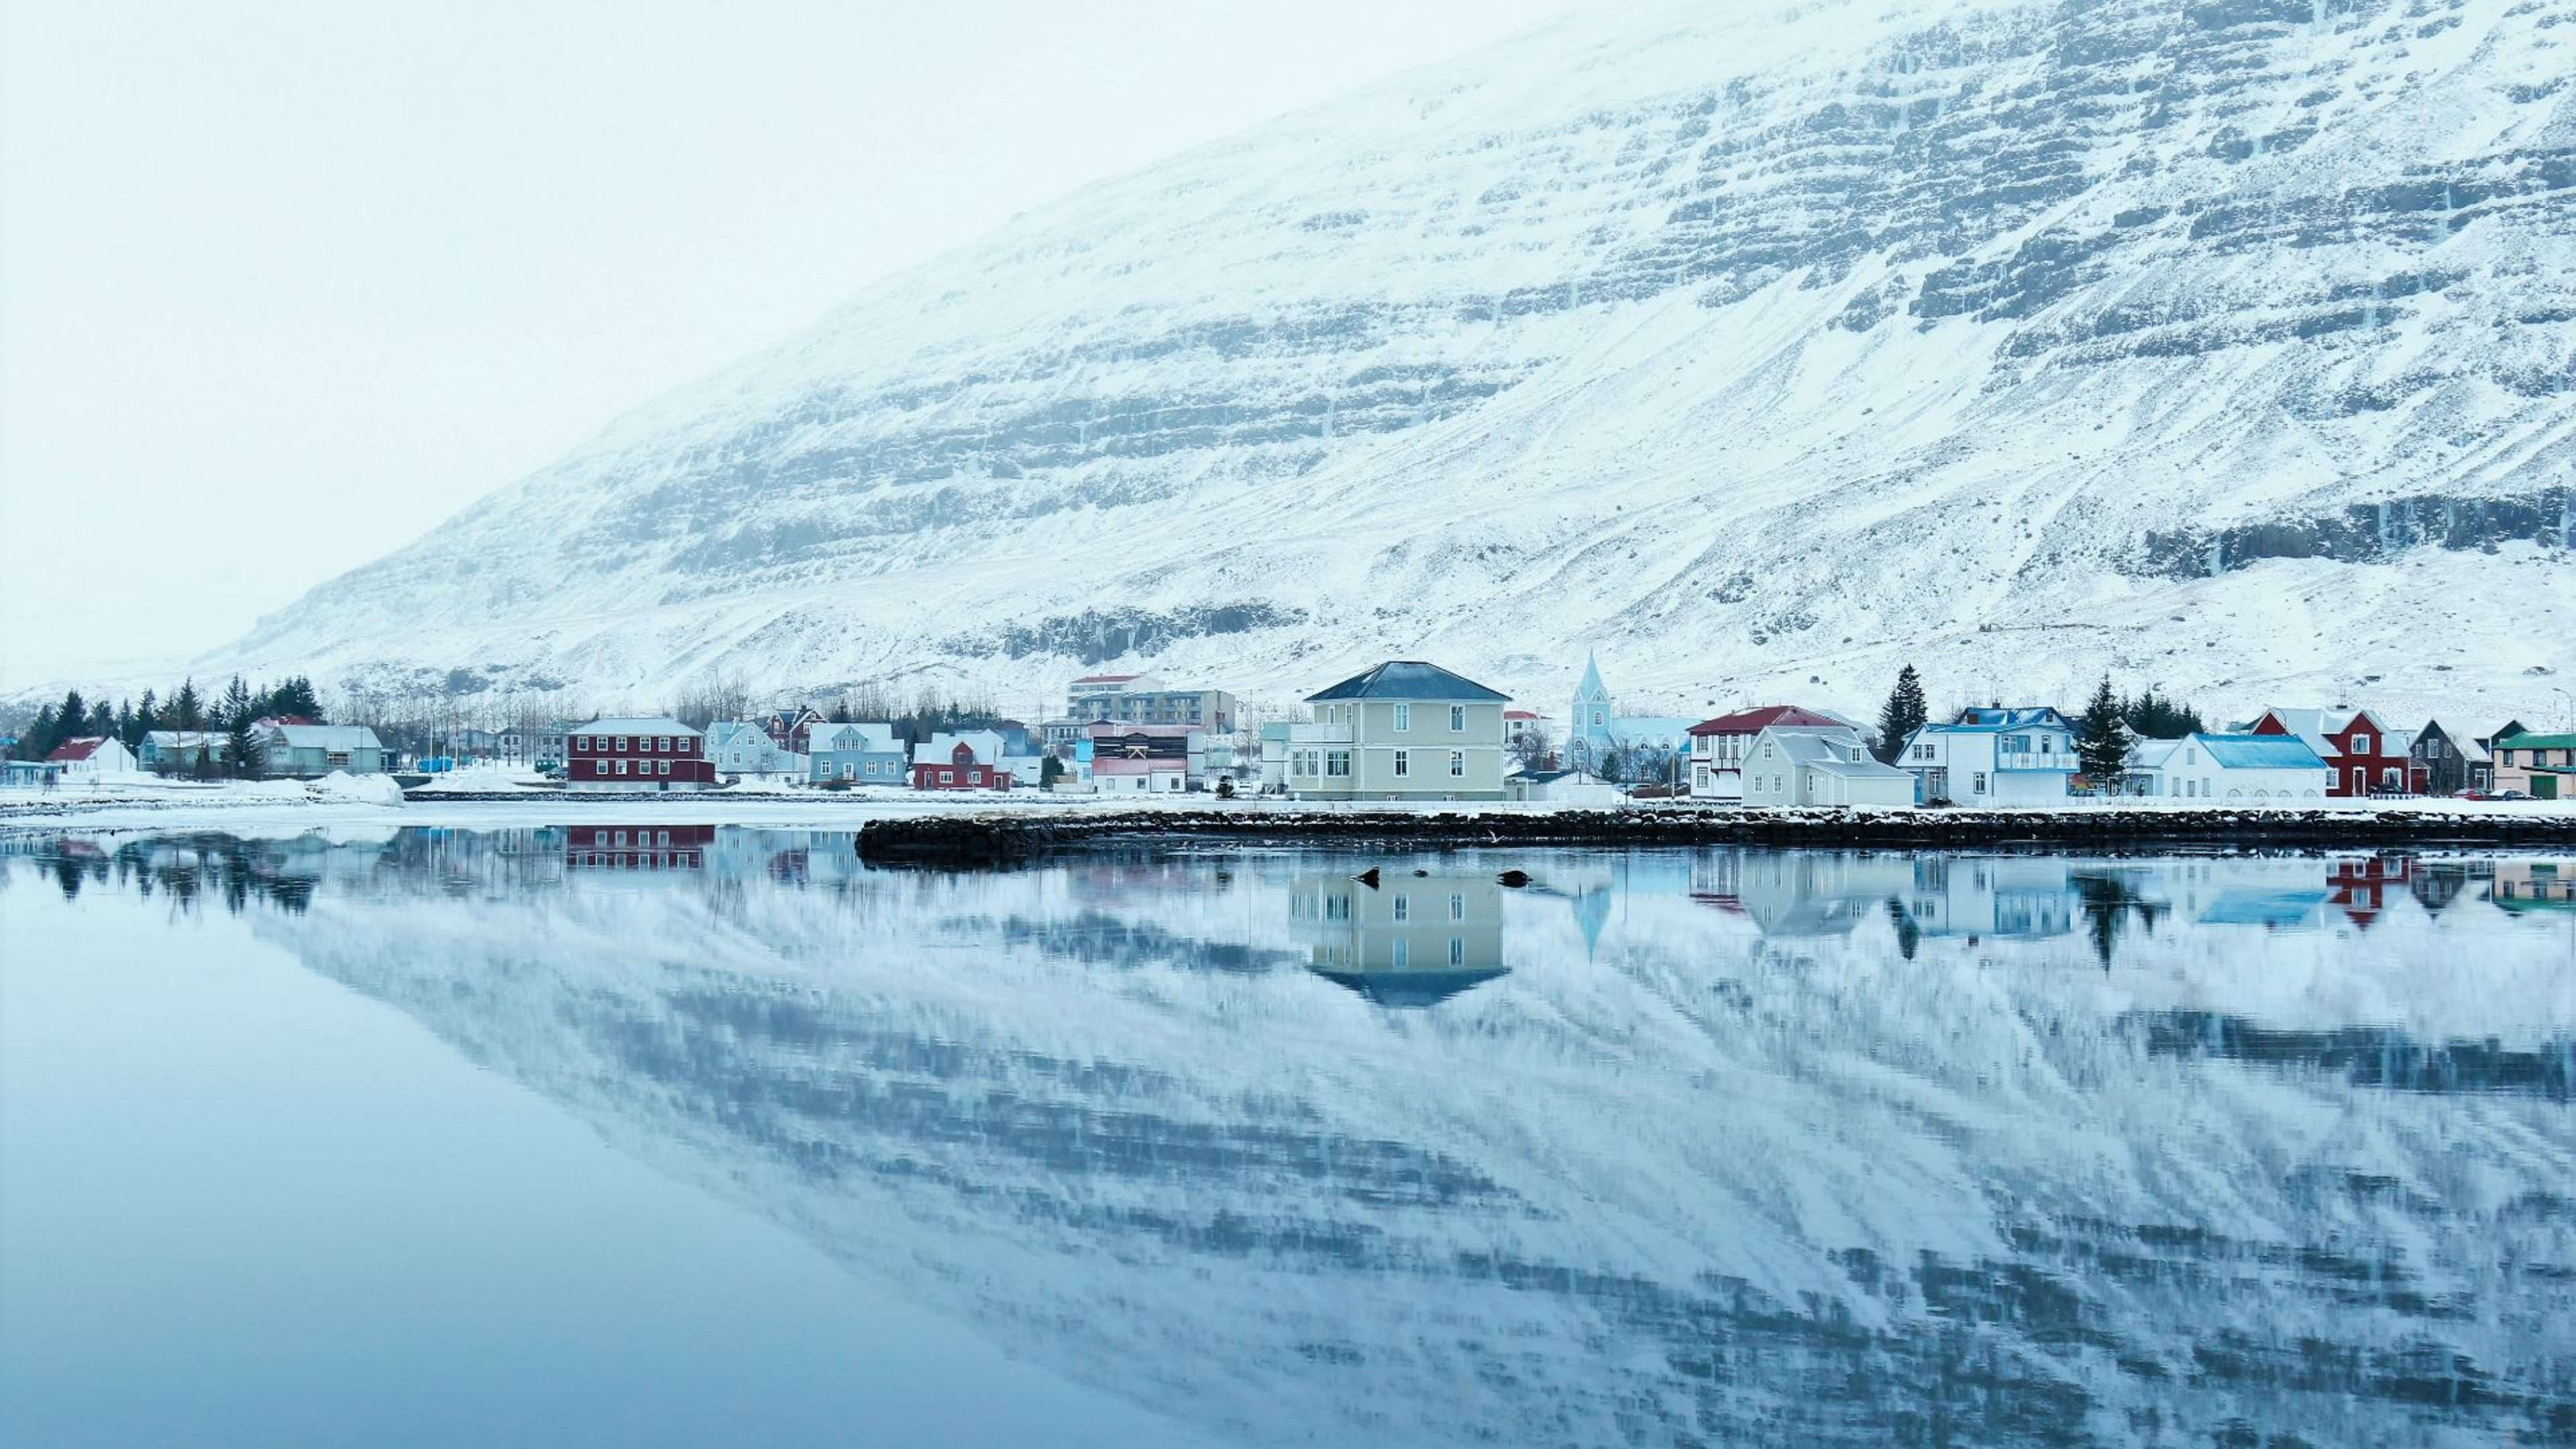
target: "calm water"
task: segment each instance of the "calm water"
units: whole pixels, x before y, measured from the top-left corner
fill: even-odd
[[[625,825],[546,830],[14,840],[0,869],[0,1439],[11,1444],[2576,1444],[2576,861],[2438,856],[2093,859],[1713,852],[1382,856],[1226,852],[965,876],[862,870],[845,834]]]

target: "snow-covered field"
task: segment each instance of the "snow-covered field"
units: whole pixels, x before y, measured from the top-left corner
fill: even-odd
[[[1414,811],[1427,814],[1544,815],[1582,807],[1484,802],[1393,804],[1386,802],[1298,802],[1270,799],[1223,801],[1208,795],[1112,797],[1013,792],[1008,794],[857,790],[838,792],[776,787],[648,796],[584,795],[520,785],[514,798],[493,798],[512,781],[495,773],[442,790],[415,791],[407,798],[385,777],[332,777],[323,781],[179,782],[148,776],[113,777],[92,788],[73,786],[50,792],[0,791],[0,832],[77,826],[84,829],[294,828],[347,824],[502,826],[628,820],[849,829],[873,819],[950,815],[1101,817],[1215,810],[1278,817],[1284,824],[1302,815]],[[2299,809],[2576,820],[2576,802],[2404,800],[2307,802]],[[2257,807],[2198,807],[2169,802],[2077,803],[2064,810],[2176,817],[2255,814]],[[1696,811],[1729,809],[1684,801],[1635,806],[1639,811]],[[1987,810],[1981,816],[2061,814],[2065,811]],[[1832,815],[1823,811],[1784,811],[1784,815]]]

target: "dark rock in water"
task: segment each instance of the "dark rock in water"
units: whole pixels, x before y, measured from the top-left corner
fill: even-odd
[[[1372,867],[1352,878],[1372,889],[1379,888],[1381,876],[1380,868]]]
[[[1430,874],[1426,869],[1418,868],[1413,871],[1414,877],[1426,877]]]
[[[1508,869],[1498,874],[1497,879],[1502,886],[1516,889],[1528,886],[1532,879],[1527,872],[1516,869]]]

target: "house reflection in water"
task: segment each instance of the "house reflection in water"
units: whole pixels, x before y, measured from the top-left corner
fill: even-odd
[[[1309,948],[1311,970],[1383,1007],[1429,1007],[1505,973],[1501,950],[1503,888],[1490,876],[1386,874],[1375,888],[1343,873],[1298,872],[1290,881],[1290,915],[1298,936]]]
[[[2074,931],[2089,893],[2063,860],[2040,857],[1915,856],[1720,851],[1703,854],[1693,875],[1693,898],[1751,919],[1767,936],[1806,937],[1846,934],[1865,921],[1897,917],[1916,935],[2040,940]]]
[[[566,828],[564,850],[568,870],[698,870],[704,866],[706,852],[717,837],[714,825],[638,826],[582,826]]]
[[[2490,899],[2502,910],[2517,913],[2534,910],[2576,910],[2576,860],[2500,860],[2494,864]]]

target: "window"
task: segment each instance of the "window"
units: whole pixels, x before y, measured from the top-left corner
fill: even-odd
[[[615,737],[614,744],[615,751],[624,752],[629,749],[629,737]]]
[[[615,762],[616,775],[623,776],[628,773],[628,761],[620,759]]]
[[[672,737],[657,737],[655,748],[659,751],[666,753],[672,749]]]
[[[581,750],[587,751],[590,747],[590,736],[575,736],[574,747]]]
[[[841,765],[841,779],[849,780],[854,778],[854,768],[852,763],[844,761]],[[872,762],[869,767],[872,774],[875,768]]]
[[[1985,794],[1987,787],[1987,776],[1985,772],[1974,772],[1972,776],[1972,794]]]
[[[622,850],[628,843],[628,833],[622,829],[614,833],[614,845]]]
[[[666,759],[656,762],[658,767],[657,774],[667,777],[671,772],[671,762]]]
[[[2351,736],[2350,752],[2357,755],[2366,755],[2372,753],[2372,737],[2366,733],[2357,733]]]
[[[1408,704],[1399,703],[1392,706],[1393,730],[1397,732],[1409,732],[1410,713]]]
[[[603,776],[609,774],[609,763],[604,759],[593,759],[592,764],[595,774]]]
[[[1449,941],[1449,962],[1452,969],[1462,969],[1465,964],[1465,944],[1463,938],[1453,937]]]
[[[1409,896],[1403,893],[1399,893],[1394,896],[1392,903],[1392,918],[1398,922],[1409,921]]]
[[[1349,750],[1332,750],[1326,754],[1326,773],[1327,777],[1346,778],[1351,774],[1351,756]]]
[[[953,770],[944,769],[937,772],[939,784],[953,784],[955,780],[955,775]]]
[[[1763,741],[1762,750],[1763,758],[1768,759],[1773,758],[1775,754],[1775,743],[1767,739]]]
[[[657,830],[655,842],[658,846],[667,847],[671,844],[669,830]]]
[[[1465,757],[1462,751],[1452,751],[1448,754],[1449,775],[1454,778],[1463,778]]]
[[[1456,733],[1463,732],[1465,728],[1465,718],[1466,712],[1463,705],[1451,705],[1449,712],[1450,719],[1449,726],[1451,732]]]
[[[1393,774],[1400,778],[1409,775],[1409,752],[1404,750],[1396,750],[1393,755],[1394,762],[1393,767]]]

